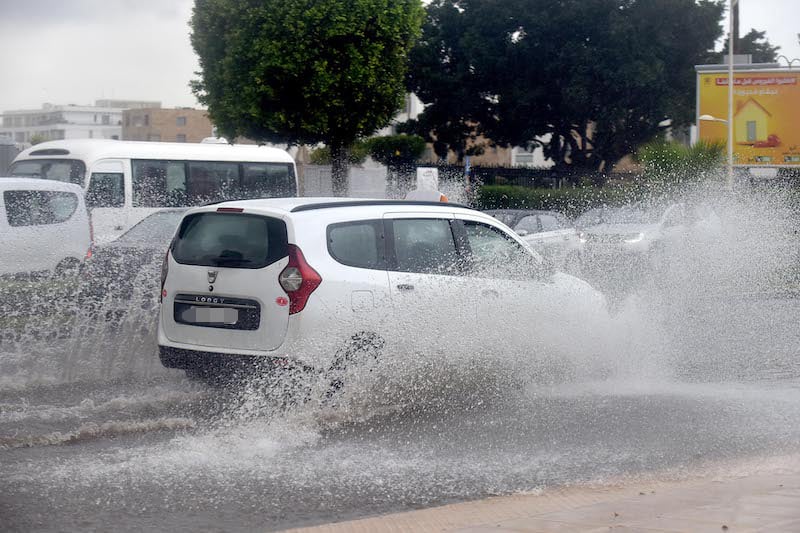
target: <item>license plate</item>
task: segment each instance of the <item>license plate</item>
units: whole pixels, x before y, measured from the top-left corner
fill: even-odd
[[[238,320],[238,309],[226,308],[196,307],[189,307],[183,311],[182,319],[186,322],[203,323],[227,324],[231,325],[236,324]]]

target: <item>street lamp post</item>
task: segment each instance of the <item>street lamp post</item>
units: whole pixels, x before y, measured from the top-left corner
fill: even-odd
[[[734,49],[734,7],[738,5],[738,0],[730,0],[729,21],[728,65],[728,107],[727,126],[728,130],[727,157],[728,187],[733,188],[733,148],[734,134],[733,113],[734,79]]]

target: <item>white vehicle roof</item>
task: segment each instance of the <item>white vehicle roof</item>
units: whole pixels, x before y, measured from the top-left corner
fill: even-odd
[[[434,213],[445,211],[449,213],[460,212],[473,215],[482,215],[491,220],[491,217],[466,206],[453,203],[405,200],[373,199],[338,197],[291,197],[289,198],[275,198],[227,201],[194,208],[189,212],[204,211],[215,211],[220,208],[242,208],[252,212],[261,212],[265,214],[272,214],[279,212],[283,214],[314,211],[339,208],[361,208],[380,207],[382,211],[391,211],[391,207],[403,208],[407,210],[413,207],[413,211],[423,213],[429,212]]]
[[[77,139],[42,142],[26,149],[16,157],[15,161],[32,158],[76,158],[87,161],[110,158],[195,160],[200,161],[277,162],[294,163],[293,158],[284,150],[265,146],[198,143],[183,143],[128,141],[97,139]]]
[[[82,196],[84,189],[79,185],[51,180],[40,179],[36,178],[14,177],[0,177],[0,190],[41,190],[71,192],[76,193]]]

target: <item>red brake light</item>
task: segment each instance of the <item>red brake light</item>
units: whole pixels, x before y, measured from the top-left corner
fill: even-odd
[[[88,217],[89,223],[90,242],[89,247],[86,254],[86,259],[90,259],[92,257],[93,253],[94,236],[93,223],[91,212],[90,212]]]
[[[320,276],[306,261],[300,249],[295,245],[290,244],[288,247],[288,253],[289,261],[287,265],[281,272],[279,276],[279,282],[289,298],[289,314],[294,314],[303,310],[312,292],[321,284],[322,280]]]
[[[239,213],[243,212],[243,208],[229,207],[220,207],[215,211],[220,212]]]

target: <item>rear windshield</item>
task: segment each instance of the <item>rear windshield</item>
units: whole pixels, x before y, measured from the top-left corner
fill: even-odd
[[[182,222],[172,248],[172,256],[178,263],[192,265],[256,269],[265,267],[288,255],[287,234],[286,225],[281,219],[245,214],[206,212],[187,216]]]

